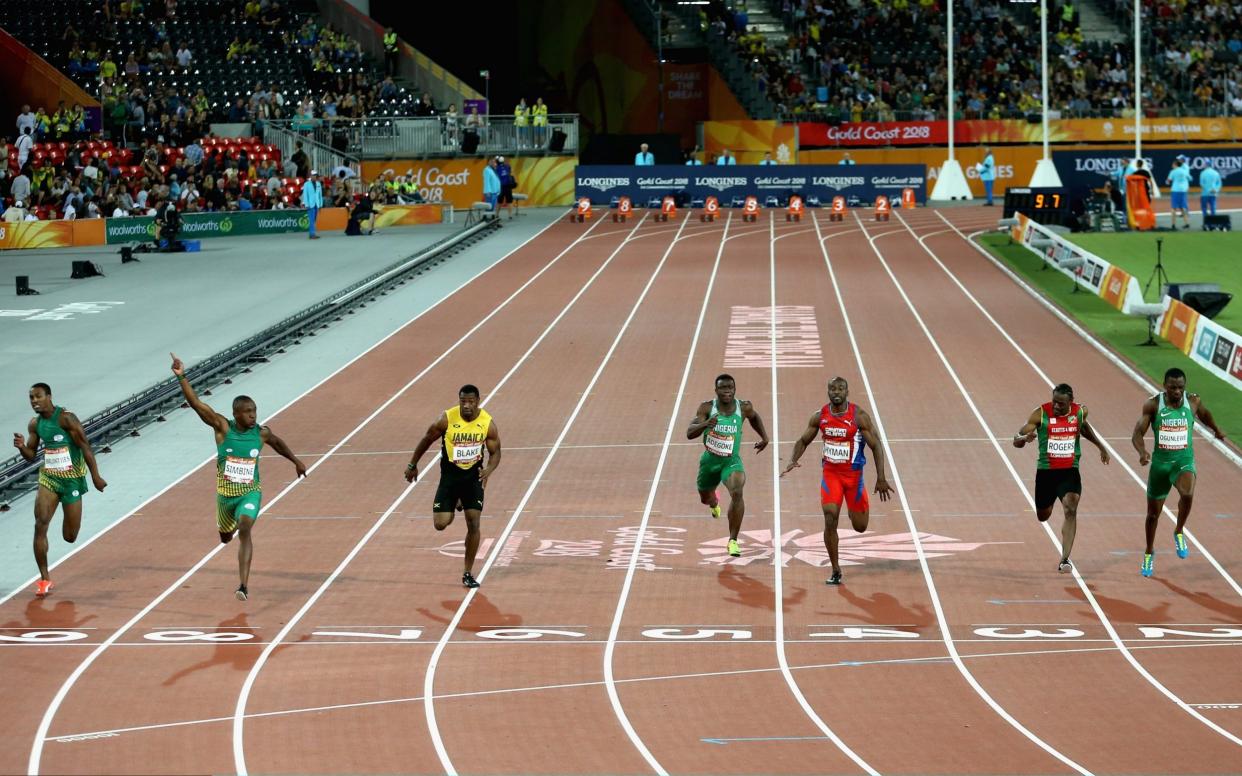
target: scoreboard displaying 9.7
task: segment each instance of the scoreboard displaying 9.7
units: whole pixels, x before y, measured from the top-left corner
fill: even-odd
[[[1008,218],[1017,213],[1021,213],[1042,224],[1049,225],[1063,225],[1070,212],[1068,192],[1065,187],[1011,187],[1006,190],[1004,202],[1003,217]]]

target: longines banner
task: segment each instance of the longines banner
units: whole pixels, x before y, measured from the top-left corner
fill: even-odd
[[[775,195],[782,198],[792,193],[817,197],[825,204],[835,195],[856,196],[867,202],[879,195],[899,196],[904,188],[913,188],[917,201],[924,202],[926,195],[926,167],[922,165],[789,165],[683,166],[661,165],[646,166],[578,166],[575,175],[576,198],[589,197],[596,205],[607,205],[614,196],[629,196],[638,205],[652,198],[667,195],[685,194],[693,198],[717,196],[725,205],[735,197]]]
[[[1197,189],[1199,173],[1209,165],[1219,172],[1225,187],[1242,185],[1242,145],[1236,148],[1224,147],[1206,148],[1186,147],[1158,148],[1144,147],[1143,152],[1146,167],[1152,170],[1157,185],[1163,189],[1175,158],[1182,154],[1188,157],[1193,184]],[[1069,187],[1089,186],[1100,187],[1108,179],[1115,179],[1118,169],[1124,169],[1132,157],[1132,148],[1130,152],[1103,150],[1077,151],[1052,151],[1053,160],[1062,182]]]

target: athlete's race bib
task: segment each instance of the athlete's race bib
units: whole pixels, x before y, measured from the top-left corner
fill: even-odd
[[[1075,452],[1076,442],[1075,438],[1061,438],[1049,437],[1047,444],[1047,454],[1049,458],[1072,458]]]
[[[250,484],[254,482],[257,460],[230,456],[225,459],[224,478],[230,482],[238,484]]]
[[[1184,450],[1188,445],[1189,437],[1188,428],[1184,426],[1176,427],[1162,427],[1159,434],[1159,441],[1158,448],[1164,450]]]
[[[823,457],[824,461],[830,463],[846,463],[850,461],[851,443],[847,442],[824,442]]]
[[[471,463],[481,459],[482,455],[482,448],[483,444],[481,442],[471,444],[455,445],[453,449],[453,463]]]
[[[733,455],[734,449],[734,437],[717,434],[713,431],[708,431],[705,438],[706,449],[711,453],[720,456],[729,456]]]
[[[72,471],[74,467],[68,447],[57,447],[55,448],[45,448],[44,455],[44,467],[46,471],[61,472]]]

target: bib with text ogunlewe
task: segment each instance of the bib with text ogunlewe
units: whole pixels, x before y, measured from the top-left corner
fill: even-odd
[[[1182,423],[1172,424],[1162,421],[1158,436],[1159,442],[1159,449],[1172,451],[1183,450],[1188,446],[1189,436],[1189,428]],[[1180,417],[1174,420],[1181,421]]]

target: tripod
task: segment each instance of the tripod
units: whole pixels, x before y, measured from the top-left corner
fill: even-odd
[[[1159,281],[1158,290],[1165,287],[1169,284],[1169,280],[1162,263],[1162,238],[1157,238],[1156,242],[1157,250],[1157,261],[1149,278],[1144,287],[1144,299],[1148,298],[1150,288],[1155,281]]]

